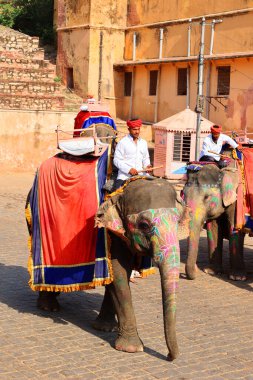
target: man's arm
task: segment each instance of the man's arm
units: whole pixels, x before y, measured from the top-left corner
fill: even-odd
[[[148,148],[146,141],[145,140],[145,145],[143,157],[142,162],[143,168],[147,168],[151,167],[150,162],[150,158]]]
[[[115,150],[113,162],[114,164],[121,172],[125,174],[128,174],[135,175],[129,172],[132,168],[130,164],[128,163],[127,162],[124,157],[124,146],[120,141],[117,145]]]
[[[210,148],[206,140],[204,139],[202,146],[201,152],[203,152],[203,156],[205,155],[209,155],[209,152]]]
[[[226,139],[225,142],[229,144],[232,148],[237,148],[238,146],[238,144],[230,137],[226,135]]]

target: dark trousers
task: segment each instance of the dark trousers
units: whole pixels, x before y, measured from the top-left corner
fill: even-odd
[[[115,183],[115,190],[116,190],[122,186],[123,186],[126,181],[121,179],[117,179]]]
[[[219,168],[223,168],[227,166],[227,162],[223,160],[216,161],[213,157],[206,155],[202,156],[199,160],[200,161],[212,162],[216,162],[219,167]]]

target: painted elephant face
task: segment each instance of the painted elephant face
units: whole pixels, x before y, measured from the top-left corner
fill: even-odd
[[[175,208],[165,209],[164,207],[159,209],[150,209],[136,214],[128,215],[126,219],[127,221],[127,235],[131,239],[131,244],[138,252],[153,252],[153,258],[156,263],[160,263],[164,259],[166,259],[173,254],[178,256],[173,258],[178,264],[179,257],[178,253],[179,249],[177,234],[177,228],[179,216],[179,211]]]
[[[185,201],[192,214],[192,218],[200,223],[209,218],[215,218],[221,214],[224,210],[224,208],[236,201],[236,192],[237,182],[234,173],[227,171],[227,169],[219,170],[215,165],[208,165],[202,168],[199,172],[189,174],[188,180],[184,188]]]

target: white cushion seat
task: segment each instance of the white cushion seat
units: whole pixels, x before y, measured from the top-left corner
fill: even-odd
[[[58,144],[60,149],[65,152],[72,155],[76,156],[80,156],[86,154],[91,153],[95,151],[95,142],[93,137],[83,137],[77,138],[79,137],[75,138],[63,140],[60,140]]]

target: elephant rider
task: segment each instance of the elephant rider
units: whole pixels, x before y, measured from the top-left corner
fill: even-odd
[[[221,168],[227,166],[227,163],[223,160],[227,157],[221,153],[223,145],[227,143],[233,148],[237,148],[238,145],[233,139],[226,135],[221,133],[222,131],[222,127],[218,125],[213,125],[211,128],[211,133],[204,139],[201,152],[200,151],[200,156],[199,161],[217,162],[218,166]]]
[[[127,123],[129,134],[120,140],[115,149],[114,158],[113,162],[118,170],[117,180],[115,185],[116,189],[122,186],[127,179],[131,177],[139,174],[143,175],[147,175],[148,170],[147,169],[151,168],[147,142],[143,139],[139,137],[140,133],[140,128],[143,122],[139,119],[132,119],[127,121]],[[145,168],[145,173],[140,171]]]

